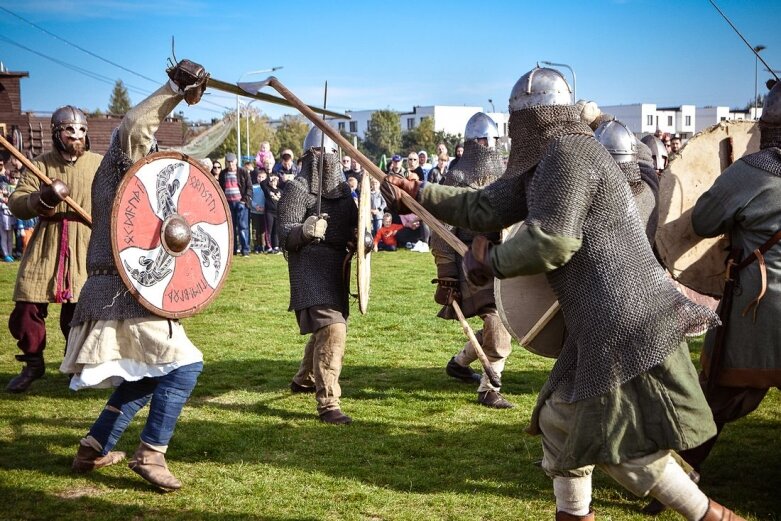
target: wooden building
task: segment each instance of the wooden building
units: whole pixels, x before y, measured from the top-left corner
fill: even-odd
[[[17,148],[25,153],[29,159],[52,149],[51,130],[51,113],[43,114],[22,111],[21,94],[21,80],[29,76],[28,72],[15,72],[2,69],[0,73],[0,132]],[[113,130],[118,127],[122,117],[117,115],[103,115],[99,116],[88,116],[90,145],[93,152],[103,154],[107,151]],[[183,146],[185,137],[185,126],[179,118],[170,117],[165,120],[156,133],[156,137],[161,148]],[[3,159],[8,157],[8,152],[2,150]]]

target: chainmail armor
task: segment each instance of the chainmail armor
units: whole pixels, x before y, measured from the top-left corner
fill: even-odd
[[[472,140],[465,143],[463,156],[456,167],[446,172],[442,184],[448,186],[466,187],[477,190],[490,185],[502,175],[502,165],[500,153],[495,149],[488,148]],[[447,259],[453,263],[458,271],[462,311],[467,318],[495,310],[495,302],[492,281],[485,285],[477,287],[468,282],[462,267],[462,257],[436,233],[432,233],[430,241],[432,252],[437,259],[438,265]],[[469,229],[444,225],[467,246],[471,244],[477,233]],[[458,320],[452,306],[443,306],[438,315],[441,319]],[[499,234],[496,233],[495,242],[499,242]]]
[[[323,167],[324,168],[322,197],[325,199],[336,199],[344,196],[345,187],[349,196],[350,192],[349,185],[345,185],[346,179],[339,158],[336,154],[326,153],[323,160]],[[309,179],[309,184],[311,193],[317,195],[320,179],[318,174],[319,160],[319,156],[310,149],[304,155],[302,159],[302,167],[299,175],[303,175]]]
[[[776,176],[781,177],[781,148],[775,147],[770,147],[768,148],[763,148],[758,152],[744,156],[741,160],[754,167],[768,172]]]
[[[781,148],[781,126],[777,125],[771,125],[765,122],[760,119],[759,123],[760,135],[760,150],[768,148]]]
[[[119,132],[116,128],[112,135],[111,144],[96,173],[91,189],[92,205],[92,233],[87,252],[87,269],[90,274],[82,290],[72,323],[73,325],[92,320],[117,320],[153,316],[151,312],[144,308],[130,293],[117,272],[113,256],[111,242],[111,217],[115,195],[123,176],[134,163],[122,150],[118,136]]]
[[[685,335],[698,334],[719,323],[715,313],[690,301],[676,289],[654,258],[625,178],[610,155],[592,136],[570,135],[552,141],[538,167],[527,191],[529,214],[526,222],[551,234],[582,239],[582,246],[565,265],[546,274],[562,308],[568,333],[561,353],[550,375],[548,385],[566,400],[572,402],[604,394],[664,361],[679,345]]]
[[[324,187],[329,186],[327,198],[323,192],[320,211],[328,215],[328,223],[324,240],[317,243],[313,242],[296,251],[288,251],[286,245],[288,236],[294,228],[300,227],[305,219],[316,214],[317,196],[309,179],[316,179],[316,162],[311,162],[311,156],[309,161],[305,160],[300,174],[285,186],[278,208],[280,243],[287,257],[290,283],[290,310],[300,310],[317,305],[331,306],[347,317],[349,309],[349,276],[343,276],[343,266],[346,258],[352,253],[348,251],[348,243],[354,243],[358,217],[358,212],[347,183],[343,181],[338,185],[330,184],[334,176],[325,176]],[[332,154],[326,154],[327,172],[336,173],[331,165],[336,165],[341,177],[341,165],[328,160],[328,156],[337,157]]]
[[[619,162],[618,164],[619,168],[623,173],[633,195],[636,196],[640,194],[644,187],[641,178],[639,166],[636,161]]]
[[[638,166],[642,181],[647,188],[640,196],[638,204],[642,217],[649,216],[644,221],[646,224],[646,234],[650,243],[653,247],[655,240],[656,231],[658,227],[659,213],[658,205],[659,177],[655,168],[650,148],[641,141],[637,140],[638,156]]]

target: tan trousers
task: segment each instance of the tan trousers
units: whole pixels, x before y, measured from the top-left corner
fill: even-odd
[[[314,386],[316,390],[317,410],[319,414],[340,408],[341,389],[338,381],[342,367],[346,338],[346,323],[334,323],[319,329],[311,335],[305,347],[304,354],[298,371],[292,380],[297,384],[310,387]]]
[[[566,402],[553,395],[548,399],[540,410],[539,425],[542,432],[543,459],[542,468],[551,477],[583,477],[592,475],[595,465],[590,465],[565,471],[557,470],[554,466],[566,444],[574,417],[574,405]],[[660,481],[671,456],[671,451],[663,450],[635,459],[626,461],[619,464],[600,464],[599,467],[628,490],[638,496],[645,496]]]
[[[512,349],[511,342],[511,336],[505,328],[497,312],[492,312],[481,316],[483,320],[483,329],[477,332],[476,336],[481,345],[497,376],[501,377],[507,357],[511,354]],[[471,342],[467,341],[462,350],[455,357],[456,362],[465,367],[478,359]],[[482,392],[491,390],[499,391],[499,387],[494,387],[490,382],[486,374],[484,372],[477,392]]]

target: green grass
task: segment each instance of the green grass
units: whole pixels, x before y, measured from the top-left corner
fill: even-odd
[[[64,344],[58,329],[59,306],[50,306],[47,376],[24,395],[0,394],[0,519],[27,520],[372,520],[523,520],[554,519],[552,484],[534,463],[541,458],[540,440],[524,433],[536,396],[552,364],[517,347],[507,363],[502,393],[518,407],[503,412],[477,406],[475,388],[446,377],[443,366],[465,343],[459,325],[435,318],[437,307],[432,301],[434,268],[431,255],[403,251],[373,256],[372,296],[367,316],[359,316],[356,305],[350,320],[344,369],[341,377],[343,410],[355,419],[347,428],[318,423],[312,395],[291,395],[287,386],[296,370],[306,338],[298,335],[294,315],[288,312],[287,268],[282,256],[238,257],[220,299],[205,312],[184,322],[189,336],[205,354],[205,370],[180,420],[167,457],[173,472],[186,484],[182,491],[161,495],[122,464],[85,475],[72,475],[69,468],[80,437],[84,435],[107,399],[108,390],[67,391],[67,377],[57,372]],[[773,389],[757,412],[728,427],[708,463],[701,484],[706,492],[750,519],[780,519],[779,392]],[[647,520],[638,510],[646,501],[635,498],[598,472],[595,480],[594,507],[600,520]],[[5,327],[1,329],[0,386],[18,372],[15,343]],[[0,316],[9,316],[16,264],[0,266]],[[116,448],[130,452],[135,448],[145,417],[143,410]],[[681,519],[668,511],[659,520]]]

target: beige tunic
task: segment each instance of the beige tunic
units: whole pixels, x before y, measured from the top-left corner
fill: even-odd
[[[39,303],[55,302],[55,295],[62,226],[61,220],[51,221],[41,220],[36,227],[22,259],[12,300]],[[72,165],[65,161],[56,150],[35,157],[33,164],[50,179],[60,179],[69,187],[71,196],[87,213],[91,215],[91,186],[96,171],[102,159],[102,155],[87,152]],[[87,225],[77,221],[78,217],[64,202],[58,206],[54,219],[68,218],[68,239],[69,257],[67,268],[71,278],[72,298],[68,301],[76,302],[87,276],[86,257],[91,231]],[[27,170],[9,199],[9,208],[16,217],[26,219],[38,216],[29,203],[30,195],[40,190],[41,181],[33,174]]]

